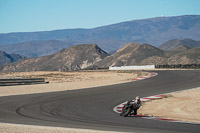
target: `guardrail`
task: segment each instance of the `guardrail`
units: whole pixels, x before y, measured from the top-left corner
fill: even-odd
[[[28,79],[18,78],[16,79],[0,79],[0,86],[9,86],[20,85],[24,85],[39,84],[46,84],[50,82],[45,82],[45,79],[43,78],[32,78]]]
[[[95,66],[91,66],[83,69],[81,70],[106,70],[110,68],[108,67],[101,67]]]

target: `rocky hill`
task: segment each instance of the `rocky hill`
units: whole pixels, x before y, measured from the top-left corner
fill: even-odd
[[[192,48],[189,47],[184,45],[177,45],[177,46],[169,50],[172,51],[176,51],[176,52],[180,51],[181,52],[186,51]]]
[[[188,50],[180,52],[180,51],[172,56],[169,56],[167,59],[166,57],[162,64],[165,64],[163,63],[168,64],[200,64],[200,47],[194,47],[196,48],[192,48]]]
[[[184,46],[181,47],[182,46],[178,46],[177,49],[179,49],[179,50],[170,51],[166,51],[162,50],[150,45],[146,44],[140,44],[132,43],[128,43],[117,51],[117,52],[110,56],[109,56],[93,65],[96,66],[103,67],[116,66],[120,66],[139,65],[154,65],[173,64],[196,64],[194,63],[200,64],[200,47],[196,47],[191,49]],[[182,48],[182,50],[180,50],[180,47]]]
[[[109,55],[100,48],[95,44],[91,44],[75,45],[51,55],[32,59],[28,59],[19,61],[15,63],[10,64],[2,68],[2,72],[30,71],[71,71],[94,67],[101,67],[118,66],[141,65],[153,65],[176,64],[200,64],[200,47],[188,48],[187,46],[179,45],[170,51],[165,51],[155,47],[147,44],[128,43],[111,55]]]
[[[131,42],[142,43],[153,44],[154,46],[158,46],[167,41],[175,38],[178,39],[185,38],[189,38],[197,40],[200,38],[200,15],[184,15],[186,16],[162,17],[136,20],[119,23],[90,29],[68,29],[51,31],[39,32],[26,32],[16,33],[0,34],[0,45],[4,44],[3,45],[11,43],[17,43],[30,41],[37,40],[59,40],[71,42],[71,41],[75,44],[94,43],[99,44],[100,47],[109,52],[110,51],[117,50],[125,44]]]
[[[191,48],[200,46],[200,41],[197,41],[190,39],[187,38],[182,40],[176,39],[170,40],[166,42],[159,46],[160,49],[167,50],[173,50],[173,49],[178,47],[176,46],[182,45],[182,48],[184,46],[188,48]]]
[[[148,44],[144,44],[128,43],[121,48],[115,53],[113,55],[109,56],[94,65],[96,65],[101,67],[118,66],[125,66],[132,65],[143,64],[142,61],[150,57],[164,57],[165,54],[164,51],[161,50],[155,47]],[[154,62],[150,63],[153,64],[153,63]]]
[[[2,72],[9,72],[32,71],[70,71],[82,69],[87,67],[101,60],[107,56],[109,55],[101,49],[95,44],[84,44],[82,45],[75,45],[68,48],[60,51],[55,54],[32,59],[23,60],[16,63],[13,63],[6,66],[2,69]]]
[[[71,44],[72,46],[72,42],[67,42],[56,40],[47,40],[43,41],[34,41],[24,42],[16,44],[0,46],[0,50],[6,51],[6,52],[10,53],[14,53],[19,54],[25,56],[29,58],[33,57],[37,57],[41,56],[50,55],[55,53],[61,50],[61,49],[69,47]]]
[[[15,62],[22,59],[24,59],[26,58],[17,54],[9,54],[3,51],[0,51],[0,66],[3,67],[1,66],[6,65],[10,63]]]

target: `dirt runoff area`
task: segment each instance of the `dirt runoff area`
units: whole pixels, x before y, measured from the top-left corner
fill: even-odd
[[[78,129],[70,128],[54,127],[40,126],[26,125],[16,124],[0,123],[0,133],[116,133],[118,132],[106,131],[89,130],[87,129]],[[121,131],[120,133],[122,133]]]
[[[142,113],[144,115],[153,116],[163,118],[173,119],[174,120],[188,122],[196,123],[200,124],[200,96],[199,98],[200,92],[200,88],[194,88],[196,89],[187,90],[169,94],[165,95],[168,97],[158,100],[154,100],[147,102],[143,104],[138,112]]]
[[[48,84],[25,85],[15,86],[10,86],[0,87],[0,96],[18,95],[23,94],[43,93],[48,92],[61,91],[77,89],[81,89],[100,86],[123,83],[132,81],[134,78],[148,75],[149,73],[138,71],[86,71],[82,72],[28,72],[16,73],[4,74],[0,74],[0,78],[14,78],[18,77],[29,78],[46,78],[44,79],[50,83]],[[104,131],[88,130],[82,129],[62,128],[58,127],[36,126],[28,125],[14,124],[4,123],[0,123],[0,133],[8,133],[12,132],[19,133],[70,133],[113,133],[115,132]]]
[[[81,89],[100,86],[123,83],[132,81],[134,78],[146,75],[150,74],[149,73],[140,71],[83,71],[81,72],[22,72],[18,73],[2,74],[1,73],[0,78],[14,78],[18,77],[27,78],[44,78],[46,79],[44,80],[49,82],[49,84],[42,84],[30,85],[10,86],[0,87],[0,96],[16,95],[25,94],[41,93],[48,92],[61,91],[77,89]]]

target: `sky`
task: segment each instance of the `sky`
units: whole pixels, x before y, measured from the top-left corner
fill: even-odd
[[[200,15],[200,0],[0,0],[0,33],[21,32],[46,31],[61,29],[86,28],[92,28],[131,20],[158,17],[164,16],[165,17],[169,16],[192,15]]]

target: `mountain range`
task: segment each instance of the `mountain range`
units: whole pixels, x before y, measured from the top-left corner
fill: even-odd
[[[63,41],[57,40],[43,40],[41,41],[34,41],[22,42],[15,45],[8,45],[0,46],[0,49],[9,53],[14,53],[22,55],[28,58],[37,57],[48,55],[49,55],[53,54],[59,51],[72,45],[74,43],[72,42]]]
[[[62,50],[54,54],[46,56],[30,59],[22,60],[8,65],[2,68],[1,72],[10,72],[33,71],[71,71],[89,68],[93,68],[97,67],[99,68],[113,66],[118,66],[141,65],[152,65],[175,64],[200,64],[200,47],[188,48],[183,48],[183,50],[173,51],[165,51],[148,44],[128,43],[111,55],[109,55],[98,46],[95,44],[89,44],[75,45],[68,48]],[[179,45],[176,47],[184,47],[183,45]]]
[[[171,39],[177,39],[190,38],[195,40],[199,40],[200,36],[200,15],[184,15],[186,16],[162,17],[152,18],[146,19],[142,19],[124,22],[119,23],[90,29],[67,29],[50,31],[34,32],[26,32],[14,33],[0,34],[0,45],[0,49],[5,51],[9,53],[13,52],[18,53],[22,53],[23,56],[31,57],[35,57],[52,54],[53,52],[57,52],[64,47],[68,47],[74,44],[88,44],[94,43],[99,45],[103,49],[108,52],[115,51],[121,47],[125,44],[130,42],[143,43],[151,44],[156,47]],[[54,42],[49,46],[45,45],[46,41],[49,43],[53,40],[61,41],[63,42]],[[29,49],[25,46],[32,47]],[[66,41],[66,44],[62,43]],[[47,49],[50,47],[50,50]]]
[[[12,72],[19,71],[17,72],[28,71],[71,71],[83,69],[99,61],[109,55],[95,44],[83,44],[81,45],[75,45],[70,47],[66,49],[64,49],[54,54],[46,56],[24,60],[14,63],[8,65],[3,68],[2,72]]]
[[[190,48],[181,50],[173,51],[165,51],[148,44],[144,44],[128,43],[121,48],[115,53],[113,55],[109,56],[102,60],[93,65],[95,65],[99,67],[119,66],[141,65],[152,65],[175,64],[200,64],[200,47]],[[181,46],[182,45],[178,45],[177,48]]]

